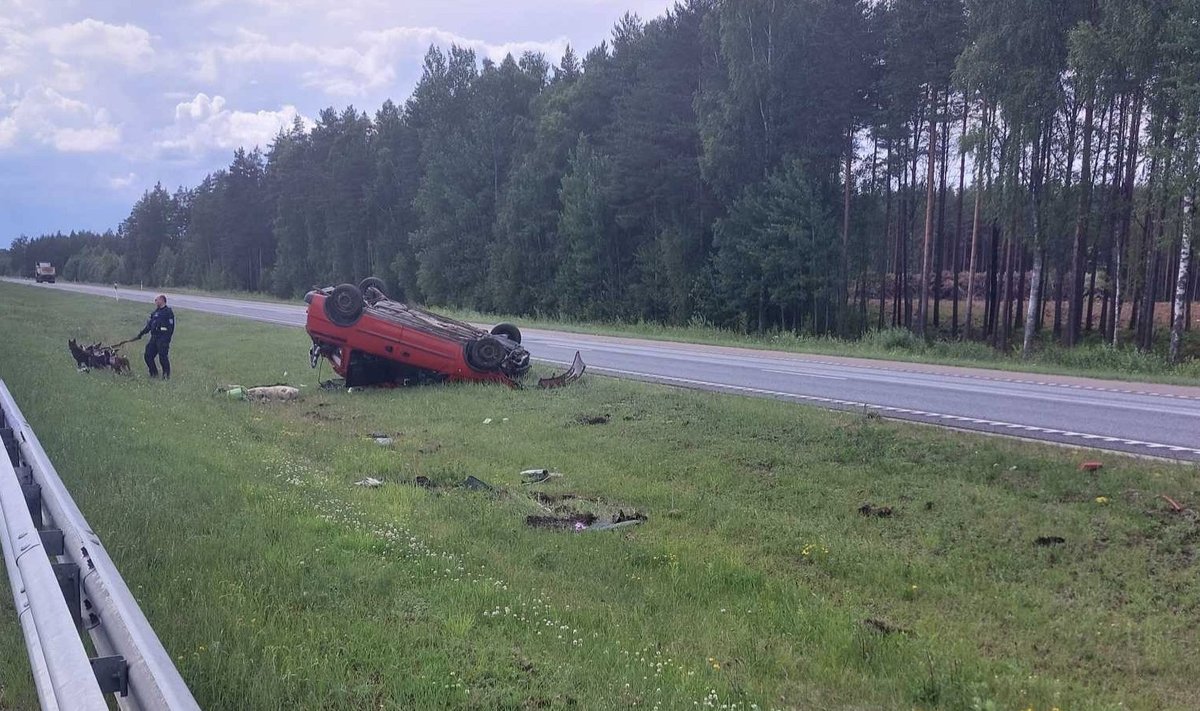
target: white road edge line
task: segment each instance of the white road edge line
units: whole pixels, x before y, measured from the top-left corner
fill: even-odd
[[[840,376],[824,375],[807,372],[775,369],[763,368],[761,372],[789,375],[799,377],[806,377],[826,379],[845,381],[850,378]]]

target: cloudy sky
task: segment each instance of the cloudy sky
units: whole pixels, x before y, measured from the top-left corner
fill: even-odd
[[[162,3],[145,0],[0,0],[0,248],[22,234],[116,227],[142,192],[160,181],[168,188],[196,184],[203,175],[228,163],[236,146],[266,146],[281,125],[290,125],[295,116],[313,118],[323,107],[351,105],[371,113],[387,98],[403,102],[419,79],[421,59],[430,44],[469,46],[482,56],[500,59],[508,52],[542,51],[555,63],[568,43],[582,54],[605,38],[623,11],[634,11],[646,19],[662,14],[671,0],[228,0],[178,0]]]

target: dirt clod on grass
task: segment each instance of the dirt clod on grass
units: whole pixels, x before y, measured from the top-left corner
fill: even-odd
[[[522,672],[529,675],[536,675],[536,668],[532,661],[524,654],[520,648],[515,648],[512,650],[515,666]]]
[[[417,475],[412,482],[414,485],[431,491],[442,490],[464,489],[472,491],[492,493],[501,493],[499,489],[485,481],[473,476],[469,476],[457,485],[441,484],[435,482],[423,475]]]
[[[859,514],[865,517],[872,517],[885,518],[893,516],[895,510],[890,506],[875,506],[868,502],[860,506],[857,510]]]
[[[1034,540],[1034,545],[1041,547],[1046,547],[1062,545],[1066,542],[1065,538],[1058,536],[1040,536]]]
[[[862,621],[862,624],[869,629],[882,635],[901,634],[908,636],[914,636],[914,633],[910,630],[893,625],[884,620],[876,618],[869,618]]]
[[[564,501],[578,499],[577,495],[569,493],[557,494],[549,494],[542,492],[535,492],[533,498],[538,502],[542,504],[551,506],[559,504]]]
[[[576,422],[583,425],[601,425],[609,423],[611,415],[607,413],[603,414],[595,415],[582,414],[576,417]]]

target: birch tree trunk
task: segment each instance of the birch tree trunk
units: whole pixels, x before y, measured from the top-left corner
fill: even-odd
[[[1189,192],[1184,198],[1183,209],[1182,235],[1179,259],[1179,272],[1176,282],[1174,305],[1174,317],[1171,331],[1170,354],[1170,362],[1176,364],[1180,361],[1183,332],[1186,319],[1186,302],[1190,277],[1189,270],[1190,264],[1194,198]]]
[[[1022,357],[1028,359],[1032,353],[1032,342],[1037,323],[1038,316],[1041,311],[1041,289],[1044,258],[1044,250],[1038,247],[1035,252],[1030,283],[1029,295],[1024,326]],[[1035,222],[1039,219],[1035,216]]]

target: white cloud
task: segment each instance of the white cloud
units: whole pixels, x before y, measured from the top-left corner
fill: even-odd
[[[200,92],[192,100],[176,104],[174,125],[162,132],[162,137],[153,144],[160,153],[170,155],[199,156],[213,150],[228,150],[238,148],[266,147],[282,129],[288,129],[299,115],[308,127],[312,123],[299,114],[295,106],[286,105],[275,111],[237,111],[226,108],[226,99],[219,95],[211,97]]]
[[[123,65],[146,66],[153,55],[148,32],[132,25],[116,26],[90,19],[55,26],[29,27],[30,22],[41,23],[42,18],[35,12],[23,12],[22,3],[8,3],[11,14],[0,14],[0,81],[5,82],[4,92],[0,92],[0,148],[47,146],[61,153],[79,153],[111,150],[120,144],[121,127],[113,123],[107,111],[77,97],[97,87],[97,69],[113,62]],[[102,90],[90,94],[107,96]]]
[[[110,176],[107,180],[107,184],[111,189],[120,190],[130,187],[135,182],[138,177],[136,173],[130,172],[125,175],[118,175]]]
[[[454,45],[475,50],[480,56],[499,61],[509,54],[518,57],[527,51],[540,52],[553,59],[560,58],[570,41],[563,36],[550,41],[532,41],[510,42],[497,44],[466,37],[434,27],[395,27],[386,30],[362,33],[362,37],[369,46],[381,52],[393,53],[397,50],[406,52],[415,48],[422,51],[430,45],[447,46]]]
[[[60,128],[53,134],[53,146],[61,152],[96,152],[114,148],[120,143],[120,132],[116,127],[109,125],[88,128]]]
[[[0,80],[20,77],[26,68],[31,40],[19,27],[13,19],[0,16]]]
[[[10,115],[0,119],[0,149],[6,148],[12,145],[15,141],[18,131],[17,123],[14,117]]]
[[[518,56],[527,51],[542,52],[554,61],[561,57],[569,42],[565,37],[543,42],[529,41],[496,44],[466,37],[434,27],[394,27],[386,30],[360,32],[353,44],[321,46],[296,42],[274,43],[267,36],[240,29],[237,41],[226,45],[206,48],[194,56],[197,66],[193,76],[203,81],[214,82],[221,78],[221,68],[257,66],[266,63],[308,65],[300,74],[304,85],[334,96],[356,96],[385,87],[396,79],[396,66],[401,63],[411,63],[430,45],[446,46],[453,45],[473,49],[482,57],[498,61],[508,54]]]
[[[54,71],[47,81],[47,85],[52,87],[61,92],[80,92],[89,85],[84,73],[76,67],[56,58],[48,68],[52,67]]]
[[[60,57],[68,57],[88,60],[113,62],[133,69],[148,69],[155,53],[151,43],[151,35],[145,30],[133,24],[113,25],[89,18],[79,22],[40,30],[36,35],[52,55]]]
[[[61,152],[93,152],[113,149],[120,144],[120,128],[112,124],[107,111],[93,108],[85,102],[70,98],[50,87],[39,87],[14,97],[9,114],[0,118],[0,148],[8,148],[20,144],[37,144],[51,146]]]

